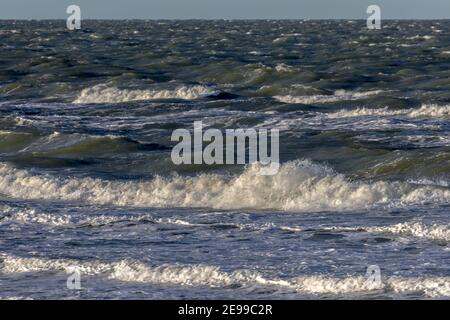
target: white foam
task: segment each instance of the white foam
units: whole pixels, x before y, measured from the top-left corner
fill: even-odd
[[[405,115],[409,111],[403,110],[392,110],[387,107],[378,109],[374,109],[364,107],[351,110],[343,109],[336,112],[326,114],[330,118],[348,118],[352,117],[371,116],[386,116]]]
[[[379,233],[390,234],[398,236],[409,237],[421,238],[431,240],[437,240],[450,241],[450,225],[440,225],[438,224],[428,225],[418,222],[407,222],[384,226],[377,226],[367,227],[363,226],[359,227],[342,227],[336,226],[323,228],[323,230],[354,232],[352,231],[358,232],[362,231],[372,233]]]
[[[180,219],[172,218],[154,218],[147,214],[134,216],[126,215],[121,215],[117,216],[111,215],[84,216],[80,217],[73,216],[69,214],[54,214],[38,212],[34,209],[24,208],[17,208],[1,205],[0,212],[4,217],[0,223],[7,223],[11,222],[27,224],[40,224],[58,227],[98,226],[124,221],[131,222],[137,222],[145,220],[163,224],[169,224],[192,227],[212,226],[208,224],[194,223]],[[359,227],[342,227],[336,226],[323,228],[324,230],[341,231],[363,231],[373,233],[384,233],[407,237],[413,237],[433,240],[450,241],[450,225],[440,225],[438,224],[428,225],[418,222],[406,222],[387,226]],[[242,230],[259,230],[278,229],[293,232],[304,232],[303,228],[296,226],[278,226],[271,223],[262,225],[248,224],[230,224]]]
[[[83,89],[77,98],[72,102],[77,104],[86,103],[118,103],[132,101],[164,99],[173,99],[192,100],[215,94],[216,91],[208,87],[199,85],[189,86],[181,86],[172,90],[142,90],[120,89],[102,84],[89,88]]]
[[[100,227],[111,224],[123,222],[131,222],[138,223],[142,221],[168,225],[175,225],[185,227],[214,227],[216,224],[202,223],[194,223],[184,220],[176,218],[155,218],[148,214],[132,215],[87,215],[77,216],[69,214],[57,213],[49,213],[39,212],[35,209],[27,208],[19,208],[0,205],[0,225],[12,223],[25,224],[38,224],[55,227],[74,228],[89,226],[92,227]],[[259,231],[271,229],[277,229],[295,232],[301,232],[300,228],[296,227],[278,226],[272,223],[256,224],[228,223],[225,225],[236,228],[242,231],[253,230]]]
[[[61,271],[65,271],[76,268],[83,274],[88,275],[96,275],[103,274],[111,279],[130,282],[159,283],[218,287],[250,281],[258,277],[250,272],[240,272],[228,273],[220,271],[218,267],[203,265],[182,266],[180,265],[163,265],[154,267],[150,267],[140,262],[123,260],[118,262],[111,263],[89,262],[80,262],[73,260],[54,260],[35,258],[25,258],[3,255],[2,272],[7,273],[41,272],[50,271],[56,272]]]
[[[424,118],[428,117],[433,118],[450,118],[450,105],[423,105],[417,109],[412,108],[408,109],[393,110],[387,107],[383,108],[376,109],[366,108],[364,107],[351,110],[342,109],[342,110],[332,113],[326,114],[330,118],[345,118],[367,116],[397,116],[401,115],[413,118]]]
[[[279,64],[278,63],[275,67],[275,70],[278,72],[289,72],[294,71],[293,67],[283,63]]]
[[[334,102],[343,101],[364,99],[365,98],[385,92],[381,90],[377,90],[362,92],[355,92],[342,90],[338,90],[332,95],[322,95],[300,96],[285,95],[283,96],[274,96],[274,99],[284,103],[295,104],[299,103],[302,104],[318,104]]]
[[[386,292],[392,291],[398,293],[412,293],[416,292],[421,293],[426,296],[435,298],[440,297],[446,297],[450,296],[450,277],[417,277],[411,278],[393,277],[385,279],[384,278],[380,288],[373,288],[364,277],[332,278],[320,276],[309,276],[305,277],[300,277],[296,279],[297,287],[297,291],[318,294],[330,294],[367,293],[371,291],[382,290]]]
[[[77,227],[89,225],[90,226],[101,226],[124,221],[129,222],[151,221],[155,223],[180,225],[185,226],[204,226],[201,224],[195,224],[181,219],[165,218],[154,218],[150,215],[146,214],[140,215],[109,215],[75,216],[70,214],[56,213],[58,214],[39,212],[33,208],[19,208],[2,205],[0,207],[0,215],[4,218],[0,220],[0,224],[5,223],[35,224],[39,224],[57,227]]]
[[[449,118],[450,116],[450,105],[438,106],[440,105],[423,105],[421,108],[417,109],[412,109],[408,114],[409,117],[424,117],[443,118]]]
[[[298,227],[281,226],[279,228],[282,230],[286,231],[295,232],[302,232],[303,230],[302,228]]]
[[[382,278],[381,286],[375,288],[361,276],[351,276],[343,278],[331,277],[322,275],[293,277],[289,279],[267,278],[259,273],[247,270],[238,270],[231,272],[226,272],[215,266],[203,265],[178,265],[168,264],[151,267],[141,262],[126,260],[111,263],[91,262],[81,262],[73,260],[55,260],[35,258],[25,258],[2,254],[1,272],[6,273],[66,272],[77,268],[82,275],[100,275],[110,279],[129,282],[188,286],[224,287],[234,285],[245,287],[263,287],[286,288],[293,290],[301,294],[342,294],[365,293],[381,290],[385,292],[407,293],[418,292],[429,297],[445,297],[450,296],[450,277],[424,277],[404,278],[400,277]]]
[[[1,270],[4,273],[20,273],[35,272],[58,271],[65,271],[70,269],[73,267],[77,267],[84,275],[94,275],[103,273],[108,271],[112,268],[109,264],[94,262],[85,262],[81,263],[73,260],[54,260],[35,258],[24,258],[1,254],[0,259],[2,267]]]
[[[1,212],[8,214],[0,222],[0,224],[5,223],[35,224],[39,224],[57,227],[76,227],[88,225],[91,226],[102,226],[123,221],[132,222],[137,222],[150,219],[152,218],[146,215],[140,216],[113,216],[103,215],[88,217],[78,217],[67,214],[54,214],[38,212],[34,209],[20,209],[5,211],[2,207]]]
[[[251,165],[239,175],[232,177],[227,175],[203,174],[193,177],[174,176],[170,177],[157,177],[148,181],[112,181],[90,178],[60,178],[50,175],[34,174],[26,170],[17,169],[5,164],[0,165],[0,193],[13,198],[62,200],[69,201],[81,201],[94,204],[112,204],[122,206],[155,207],[204,207],[222,209],[268,209],[294,211],[339,210],[350,210],[368,208],[377,205],[385,205],[398,206],[428,203],[445,204],[450,201],[450,190],[434,186],[422,186],[401,182],[391,182],[379,181],[371,183],[354,182],[326,167],[307,160],[284,163],[277,174],[273,176],[261,176],[259,164]]]
[[[406,236],[411,236],[415,237],[428,239],[433,240],[439,240],[450,241],[450,225],[442,225],[434,224],[430,226],[424,225],[426,224],[415,222],[417,223],[406,222],[408,223],[401,223],[393,225],[380,227],[370,227],[365,229],[370,232],[389,233],[397,235]]]
[[[430,35],[422,35],[424,36],[418,35],[414,35],[416,36],[409,37],[406,39],[413,40],[429,40],[434,38],[434,36]]]
[[[9,209],[8,211],[3,208],[0,209],[3,214],[7,214],[5,218],[0,221],[0,223],[10,222],[39,224],[55,226],[67,226],[72,224],[71,217],[67,215],[58,215],[42,213],[37,213],[35,209],[31,209],[13,210]]]

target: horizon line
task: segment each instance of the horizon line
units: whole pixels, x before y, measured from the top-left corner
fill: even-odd
[[[82,20],[100,21],[125,21],[129,20],[148,21],[278,21],[282,20],[289,21],[354,21],[352,20],[361,21],[366,21],[366,18],[82,18]],[[0,21],[63,21],[67,20],[67,18],[0,18]],[[423,21],[450,20],[450,16],[449,18],[383,18],[382,21],[396,21],[400,20],[407,21],[412,21],[416,20]]]

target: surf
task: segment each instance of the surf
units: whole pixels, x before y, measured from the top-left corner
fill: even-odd
[[[243,209],[297,211],[303,212],[340,210],[344,211],[373,208],[379,206],[401,207],[424,204],[444,205],[450,201],[450,190],[444,187],[425,185],[418,185],[397,181],[376,181],[370,182],[352,181],[328,167],[306,160],[299,160],[282,164],[277,174],[270,176],[261,176],[259,163],[247,167],[239,175],[201,174],[194,176],[181,176],[177,174],[165,177],[159,176],[149,180],[122,181],[118,180],[104,180],[97,178],[58,177],[46,174],[38,174],[4,164],[0,165],[0,192],[9,197],[23,199],[42,199],[65,201],[79,201],[94,204],[145,207],[200,207],[230,210],[235,209]]]
[[[200,85],[186,86],[180,86],[173,89],[120,89],[116,87],[111,87],[104,84],[100,84],[93,87],[83,89],[73,102],[76,104],[89,104],[112,103],[121,103],[134,101],[155,100],[180,99],[181,100],[192,100],[213,95],[218,93],[217,91],[205,86]]]
[[[33,258],[24,258],[0,253],[0,271],[5,274],[32,273],[50,272],[54,273],[63,272],[76,268],[82,276],[100,276],[113,280],[128,282],[158,284],[164,284],[193,287],[225,288],[231,286],[250,289],[255,288],[273,288],[279,290],[293,290],[298,294],[327,295],[369,294],[373,292],[398,293],[406,294],[420,292],[424,297],[437,298],[450,296],[450,277],[400,277],[396,276],[384,278],[380,288],[373,288],[364,276],[333,277],[325,275],[302,275],[286,279],[264,277],[261,273],[243,269],[227,272],[222,270],[218,267],[210,265],[187,265],[167,264],[156,266],[150,266],[139,261],[124,260],[115,262],[107,263],[95,261],[83,262],[74,260]]]

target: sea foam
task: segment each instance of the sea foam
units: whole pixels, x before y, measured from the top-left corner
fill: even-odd
[[[125,260],[109,263],[95,262],[82,262],[74,260],[31,258],[18,257],[5,254],[0,254],[1,273],[16,273],[61,272],[69,272],[75,268],[83,275],[95,275],[105,277],[109,279],[128,282],[177,285],[184,286],[200,286],[216,288],[227,287],[232,285],[243,288],[266,287],[293,290],[300,294],[332,294],[337,295],[341,294],[366,293],[381,290],[385,292],[404,293],[419,293],[428,297],[445,297],[450,296],[450,277],[393,277],[389,278],[383,277],[380,285],[376,288],[362,276],[333,277],[326,275],[300,276],[286,279],[268,278],[257,272],[246,270],[239,270],[226,272],[215,266],[205,265],[187,265],[167,264],[156,266],[150,266],[139,261]]]
[[[401,237],[410,237],[423,239],[427,240],[450,241],[450,225],[445,225],[435,224],[429,225],[419,222],[405,222],[403,223],[394,224],[383,226],[372,226],[368,227],[364,226],[358,227],[343,227],[335,226],[323,228],[326,230],[337,232],[341,231],[350,232],[363,232],[374,233],[389,234]]]
[[[450,230],[449,225],[439,225],[435,224],[428,226],[418,222],[409,222],[405,223],[401,223],[393,225],[378,227],[369,227],[365,229],[370,232],[390,233],[395,235],[406,236],[411,236],[419,238],[423,238],[433,240],[439,240],[450,241]]]
[[[77,98],[72,102],[77,104],[90,103],[120,103],[132,101],[151,100],[176,99],[187,100],[192,100],[208,96],[217,93],[216,91],[208,87],[200,85],[186,86],[181,86],[171,90],[167,89],[159,90],[120,89],[115,87],[111,87],[101,84],[90,88],[83,89]]]
[[[149,214],[127,215],[107,215],[103,214],[97,215],[93,214],[83,215],[79,216],[65,213],[56,213],[40,212],[34,208],[14,207],[6,205],[0,205],[0,224],[16,223],[23,224],[37,224],[55,227],[71,228],[94,227],[100,227],[120,223],[141,223],[150,222],[154,224],[175,225],[182,227],[191,227],[214,228],[214,224],[195,223],[177,218],[156,218]],[[362,232],[388,234],[400,237],[415,238],[427,240],[450,241],[450,225],[435,224],[429,225],[419,222],[412,221],[382,226],[366,226],[354,227],[336,226],[326,227],[320,230],[339,232]],[[250,223],[246,224],[238,223],[229,223],[226,224],[242,231],[253,230],[280,230],[292,232],[307,232],[299,226],[291,226],[277,225],[272,223],[260,224]]]
[[[255,164],[246,168],[241,174],[233,176],[214,174],[202,174],[192,177],[174,175],[170,177],[156,177],[150,180],[120,181],[112,181],[93,178],[60,177],[44,174],[38,174],[4,164],[0,165],[0,193],[13,198],[62,200],[67,201],[79,201],[95,204],[110,204],[122,206],[153,207],[204,207],[222,209],[267,209],[291,211],[346,210],[369,208],[378,205],[401,206],[417,204],[447,204],[450,200],[450,192],[447,188],[427,185],[421,186],[404,182],[389,182],[383,181],[365,182],[351,181],[343,175],[336,173],[328,167],[314,163],[308,160],[299,160],[283,164],[275,176],[260,176],[260,166]]]
[[[376,95],[383,93],[384,91],[380,90],[376,90],[363,92],[357,92],[342,90],[336,90],[333,95],[321,95],[299,96],[288,95],[280,96],[274,96],[274,99],[284,103],[293,104],[318,104],[335,102],[342,101],[355,100],[364,99]]]
[[[419,108],[399,109],[396,110],[388,108],[388,107],[377,109],[368,108],[364,107],[351,110],[342,109],[342,110],[332,113],[326,114],[330,118],[345,118],[367,116],[404,116],[412,118],[423,118],[427,117],[436,118],[450,118],[450,105],[437,105],[433,104],[431,105],[423,105]]]

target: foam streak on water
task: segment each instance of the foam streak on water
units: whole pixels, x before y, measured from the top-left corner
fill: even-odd
[[[76,261],[64,260],[46,260],[35,258],[22,258],[2,255],[2,272],[9,273],[52,272],[70,271],[76,268],[83,275],[100,275],[119,281],[178,285],[185,286],[205,286],[215,288],[225,287],[235,285],[242,287],[278,287],[292,289],[299,293],[320,295],[325,294],[339,295],[353,293],[365,293],[376,290],[392,291],[398,293],[418,292],[429,297],[444,297],[450,295],[450,278],[401,278],[397,277],[386,279],[378,288],[373,288],[366,278],[360,276],[343,278],[334,278],[319,276],[301,276],[290,279],[268,279],[257,273],[246,270],[230,272],[225,272],[214,266],[200,265],[192,266],[166,265],[151,267],[139,262],[123,261],[109,264],[94,262],[80,264]]]

